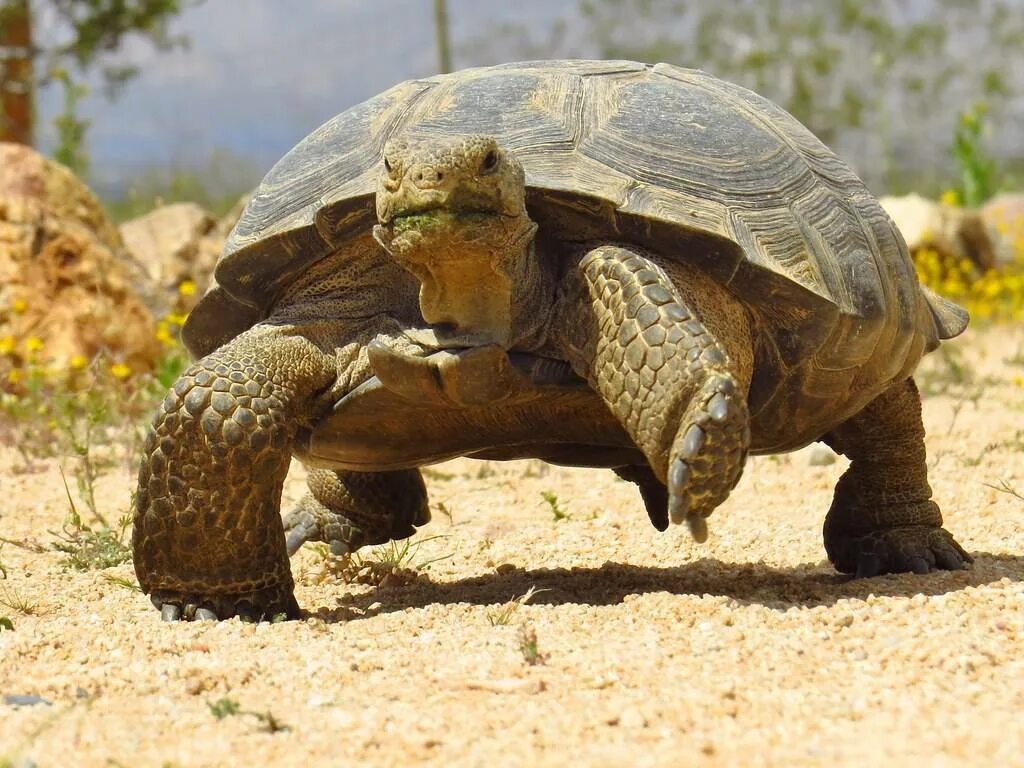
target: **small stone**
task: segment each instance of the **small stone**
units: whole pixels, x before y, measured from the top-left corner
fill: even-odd
[[[42,705],[51,706],[52,702],[40,696],[33,694],[13,694],[3,696],[4,703],[15,708]]]
[[[643,728],[647,726],[647,720],[636,708],[630,708],[621,712],[616,719],[619,726],[624,728],[633,729]]]
[[[809,453],[809,462],[810,466],[827,466],[836,463],[836,455],[828,446],[818,443],[811,447]]]

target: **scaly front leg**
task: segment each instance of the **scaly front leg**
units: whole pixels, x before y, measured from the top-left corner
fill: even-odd
[[[289,467],[292,443],[297,427],[315,416],[318,398],[336,379],[335,357],[307,338],[273,326],[257,326],[191,366],[169,392],[147,438],[136,497],[133,539],[136,572],[140,583],[167,620],[185,619],[268,618],[276,613],[298,616],[279,508],[283,483]]]
[[[560,303],[555,334],[573,365],[600,394],[648,460],[657,479],[668,486],[668,517],[675,523],[686,521],[695,539],[702,541],[707,537],[706,517],[725,499],[740,478],[751,437],[745,387],[725,349],[664,271],[645,255],[622,247],[604,245],[588,252],[566,279]],[[713,300],[700,308],[704,314],[715,310]]]

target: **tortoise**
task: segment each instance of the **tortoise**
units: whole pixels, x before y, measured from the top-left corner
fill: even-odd
[[[459,456],[504,460],[530,457],[568,465],[609,468],[636,484],[655,528],[686,522],[698,542],[707,537],[706,518],[737,483],[747,455],[790,451],[819,440],[851,458],[824,523],[827,556],[839,571],[856,575],[963,568],[971,559],[946,530],[927,481],[921,405],[911,374],[922,355],[966,329],[967,313],[920,285],[900,233],[856,175],[794,118],[769,100],[701,71],[624,61],[573,60],[506,64],[405,82],[337,115],[300,142],[265,176],[225,245],[210,289],[183,325],[183,339],[196,361],[172,386],[153,422],[140,468],[133,536],[137,578],[166,620],[299,615],[287,558],[307,540],[326,541],[336,553],[410,536],[430,518],[421,466]],[[309,468],[309,492],[282,521],[282,487],[293,454]]]

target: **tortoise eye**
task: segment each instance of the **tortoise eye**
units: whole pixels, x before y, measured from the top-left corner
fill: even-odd
[[[494,150],[492,150],[487,153],[482,162],[481,169],[484,172],[492,171],[497,167],[498,161],[498,153]]]

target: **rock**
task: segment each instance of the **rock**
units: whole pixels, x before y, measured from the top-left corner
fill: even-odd
[[[117,229],[108,217],[95,195],[67,168],[24,145],[0,142],[0,199],[15,199],[38,201],[55,218],[74,222],[92,233],[98,241],[112,251],[120,251],[124,246]]]
[[[18,366],[31,358],[40,364],[61,368],[103,353],[113,362],[124,364],[130,372],[150,371],[161,354],[153,317],[138,296],[136,278],[118,232],[90,190],[64,167],[23,145],[0,143],[0,341],[4,341],[4,356]]]
[[[162,206],[121,225],[120,234],[133,257],[141,266],[151,287],[146,293],[147,304],[158,317],[170,312],[188,313],[206,290],[225,241],[250,197],[245,194],[228,214],[218,220],[196,203],[178,203]]]
[[[827,466],[836,463],[836,454],[826,445],[819,443],[815,443],[809,449],[809,462],[810,466]]]
[[[33,694],[11,694],[3,696],[3,700],[5,704],[16,708],[41,705],[51,706],[52,702],[40,696]]]
[[[882,197],[879,202],[893,220],[905,239],[912,254],[923,249],[932,249],[938,252],[941,259],[970,260],[982,273],[993,267],[996,262],[995,247],[978,211],[940,203],[914,194],[900,197]]]
[[[1016,262],[1024,266],[1024,192],[1001,194],[993,198],[981,208],[981,217],[995,245],[995,259],[998,267]]]
[[[160,207],[121,225],[120,233],[128,249],[142,266],[151,280],[171,290],[176,290],[180,283],[187,280],[196,281],[197,272],[208,276],[213,264],[201,264],[199,257],[207,255],[199,249],[203,238],[215,228],[216,220],[196,203],[177,203]]]

